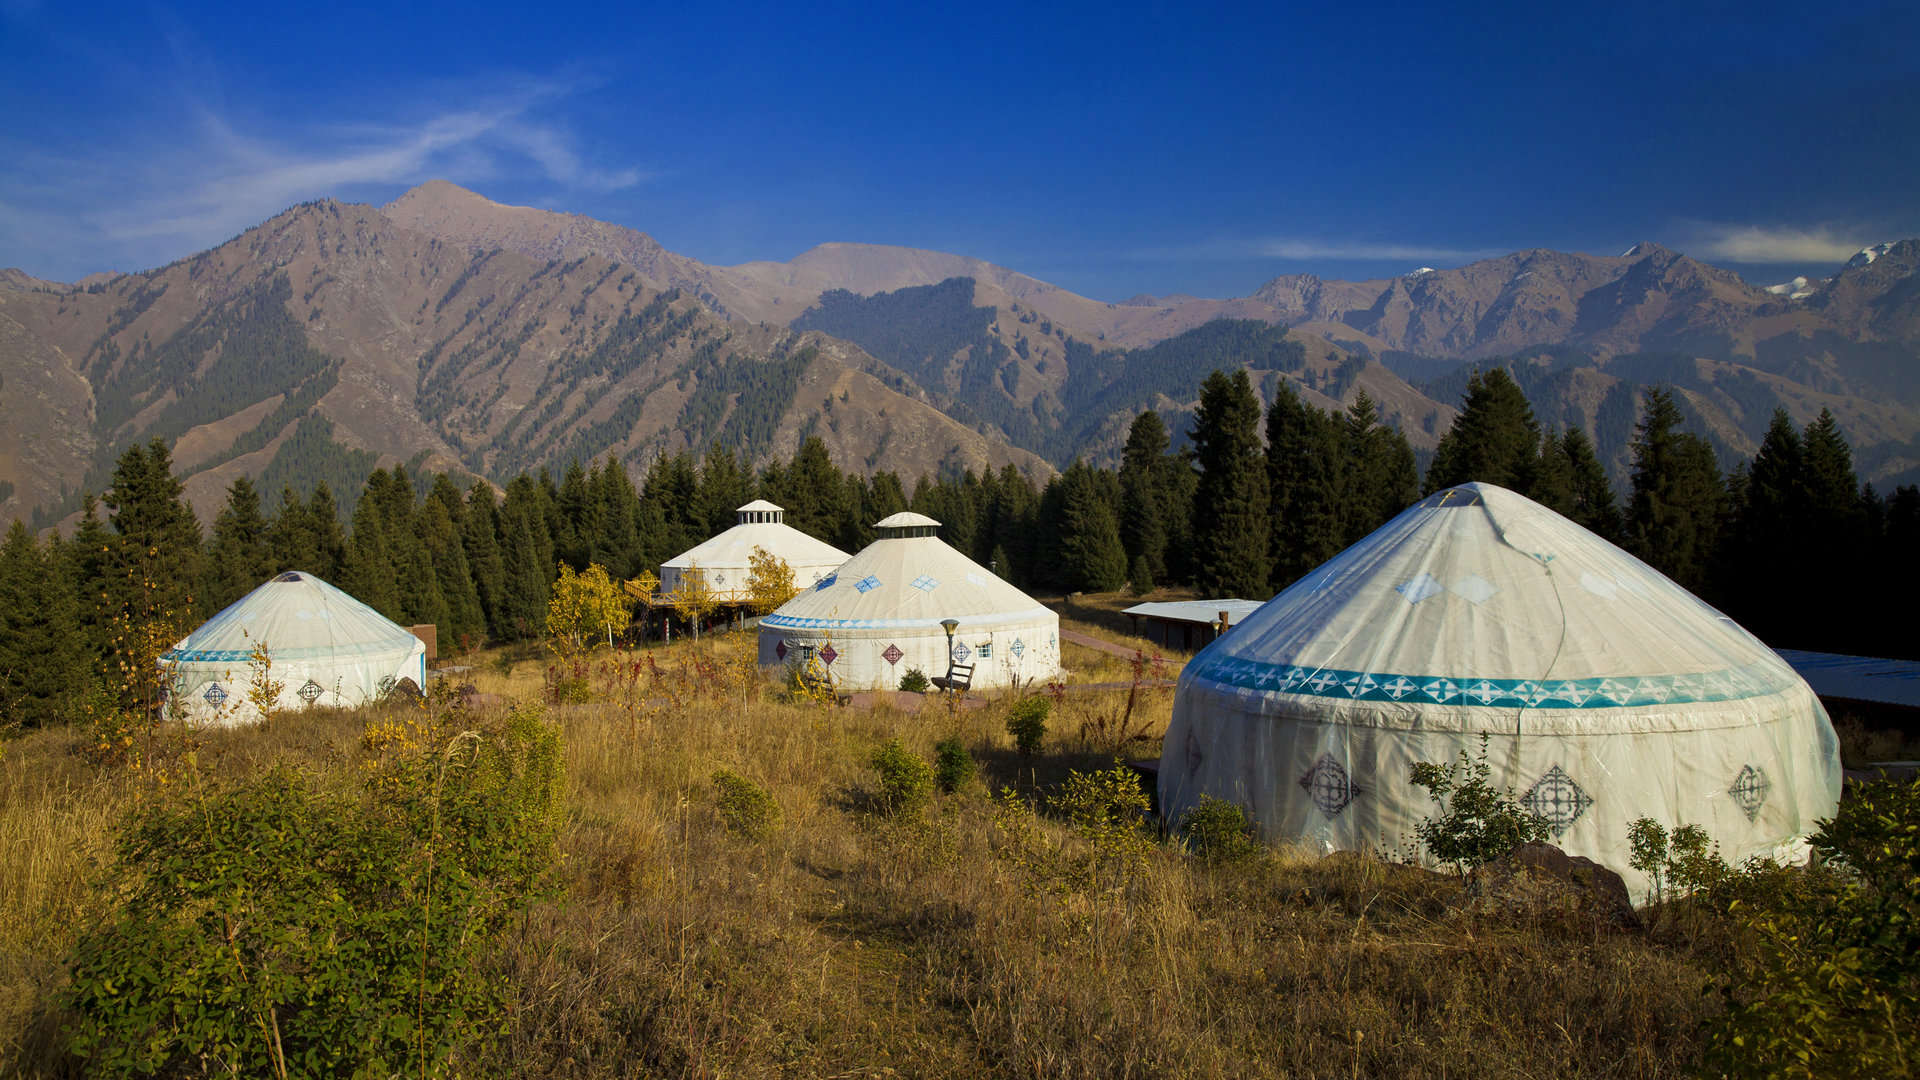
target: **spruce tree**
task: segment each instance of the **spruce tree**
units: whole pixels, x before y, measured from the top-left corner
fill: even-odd
[[[307,501],[305,510],[307,527],[314,539],[315,560],[306,568],[328,582],[336,582],[344,578],[346,559],[346,535],[342,526],[340,512],[328,485],[321,482],[316,484]]]
[[[1267,414],[1267,458],[1271,521],[1270,550],[1273,567],[1270,587],[1277,593],[1343,549],[1346,528],[1341,510],[1347,499],[1348,460],[1338,426],[1321,410],[1302,401],[1289,382],[1281,380]]]
[[[1572,520],[1612,543],[1619,544],[1624,540],[1623,522],[1605,466],[1601,462],[1588,435],[1580,427],[1570,427],[1561,436],[1557,449],[1566,462],[1571,503],[1567,514]]]
[[[489,636],[495,640],[507,640],[509,636],[505,615],[505,569],[499,542],[497,514],[491,485],[483,481],[475,484],[469,492],[461,532],[462,546]]]
[[[277,572],[269,534],[271,526],[261,513],[259,496],[250,478],[243,474],[229,485],[226,504],[216,516],[207,555],[207,583],[205,589],[205,609],[218,612],[248,593]]]
[[[1148,578],[1161,581],[1166,575],[1170,499],[1165,484],[1164,460],[1170,447],[1170,436],[1158,414],[1149,410],[1139,414],[1132,424],[1123,452],[1119,478],[1121,487],[1120,524],[1121,537],[1131,563],[1144,563]]]
[[[1702,437],[1679,429],[1683,417],[1671,392],[1661,387],[1648,387],[1644,397],[1644,412],[1633,441],[1632,489],[1627,524],[1630,551],[1690,591],[1703,591],[1718,539],[1726,493],[1711,447]]]
[[[1471,375],[1460,413],[1441,440],[1428,470],[1424,490],[1429,493],[1471,481],[1492,483],[1531,496],[1531,472],[1538,459],[1541,433],[1525,395],[1505,370],[1497,367]]]
[[[1271,575],[1267,552],[1270,524],[1268,518],[1268,483],[1265,457],[1257,435],[1262,410],[1244,368],[1230,377],[1217,370],[1204,381],[1191,435],[1200,474],[1194,500],[1194,545],[1199,589],[1208,596],[1265,598]]]
[[[1064,586],[1071,591],[1107,592],[1121,588],[1127,577],[1126,553],[1121,543],[1112,503],[1103,493],[1095,471],[1077,458],[1058,481],[1060,488],[1060,518],[1056,535],[1060,575]]]
[[[191,509],[184,500],[181,482],[173,476],[170,453],[164,441],[156,439],[144,447],[137,444],[128,448],[118,460],[111,486],[104,500],[116,537],[111,546],[108,589],[112,607],[143,623],[159,619],[183,631],[191,628],[197,608],[195,594],[203,576],[200,529]]]
[[[1410,505],[1419,495],[1417,466],[1411,447],[1397,431],[1379,422],[1378,406],[1363,389],[1341,418],[1338,435],[1344,447],[1345,471],[1342,548],[1360,540]]]
[[[45,726],[62,721],[86,682],[86,648],[81,639],[76,591],[70,560],[56,535],[44,549],[17,518],[0,546],[0,723],[17,722],[27,726]]]
[[[341,587],[351,595],[389,619],[399,622],[407,621],[402,608],[399,579],[402,569],[396,562],[378,500],[363,493],[356,506]],[[375,476],[384,475],[376,469]]]

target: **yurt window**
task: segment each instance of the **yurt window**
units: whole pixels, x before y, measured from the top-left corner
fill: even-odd
[[[982,660],[990,658],[992,645],[991,641],[979,643],[976,648],[977,657]]]

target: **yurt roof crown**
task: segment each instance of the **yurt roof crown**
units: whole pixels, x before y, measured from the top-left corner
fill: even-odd
[[[892,539],[936,536],[941,523],[925,515],[909,511],[902,511],[885,518],[874,524],[880,539]]]
[[[763,499],[757,499],[736,508],[736,524],[769,523],[784,523],[784,508]]]

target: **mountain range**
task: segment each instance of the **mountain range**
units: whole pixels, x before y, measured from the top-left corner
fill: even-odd
[[[58,520],[105,483],[118,452],[134,440],[167,439],[203,520],[236,474],[251,473],[271,492],[324,480],[345,496],[376,463],[505,479],[524,470],[614,454],[638,469],[659,453],[727,445],[758,461],[788,456],[807,435],[820,435],[842,467],[921,474],[1012,465],[1041,479],[1078,456],[1110,462],[1133,415],[1152,407],[1180,427],[1208,370],[1245,366],[1265,396],[1284,378],[1321,407],[1343,407],[1364,390],[1423,453],[1446,431],[1472,365],[1510,366],[1546,426],[1584,425],[1617,471],[1624,467],[1640,387],[1667,382],[1728,462],[1751,453],[1776,406],[1803,422],[1830,407],[1856,447],[1863,476],[1883,486],[1920,475],[1920,239],[1870,247],[1826,279],[1769,288],[1649,242],[1614,257],[1530,250],[1460,266],[1362,282],[1279,276],[1243,298],[1143,297],[1104,303],[979,259],[892,246],[827,243],[789,260],[716,267],[670,251],[642,232],[585,217],[502,204],[435,180],[382,207],[321,201],[293,207],[220,246],[157,269],[58,283],[0,269],[0,519]]]

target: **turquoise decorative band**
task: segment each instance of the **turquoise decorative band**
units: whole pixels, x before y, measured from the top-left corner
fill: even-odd
[[[1347,700],[1425,703],[1492,708],[1593,709],[1740,700],[1780,693],[1792,684],[1780,671],[1763,664],[1711,672],[1662,676],[1593,678],[1570,680],[1495,679],[1363,672],[1266,663],[1227,656],[1190,669],[1194,678],[1241,689]]]

